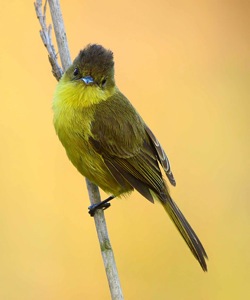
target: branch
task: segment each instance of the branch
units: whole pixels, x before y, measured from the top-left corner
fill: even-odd
[[[105,268],[110,290],[111,296],[113,300],[124,300],[122,292],[113,252],[109,238],[104,214],[103,210],[97,210],[94,216],[95,224]],[[36,14],[41,26],[40,35],[49,55],[49,60],[52,67],[52,72],[58,81],[64,73],[58,63],[57,57],[51,38],[51,33],[52,27],[46,25],[46,16],[47,0],[45,2],[44,9],[42,9],[42,0],[36,0],[35,5]],[[64,71],[70,66],[71,62],[69,50],[61,11],[60,7],[59,0],[48,0],[55,32],[57,43],[59,50],[60,57]],[[100,195],[98,187],[86,179],[87,188],[91,205],[98,203],[101,201]]]
[[[61,10],[59,0],[48,0],[50,8],[51,15],[53,23],[58,47],[61,60],[64,71],[71,65],[71,61],[69,49],[66,34]]]
[[[58,63],[57,56],[55,49],[52,43],[51,37],[51,33],[52,27],[50,24],[47,28],[46,21],[46,15],[47,1],[45,1],[44,10],[42,10],[42,0],[37,0],[34,4],[37,17],[41,26],[41,30],[39,32],[44,45],[48,51],[48,55],[50,63],[52,67],[52,72],[55,78],[58,80],[60,79],[63,73],[62,69],[61,68]]]

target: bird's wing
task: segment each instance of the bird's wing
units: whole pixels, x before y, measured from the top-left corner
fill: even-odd
[[[153,202],[153,198],[150,191],[156,194],[160,200],[165,201],[167,191],[158,162],[159,160],[166,172],[167,169],[168,174],[172,174],[170,170],[168,160],[163,150],[158,143],[154,136],[134,109],[131,104],[127,102],[117,101],[113,101],[111,106],[107,101],[102,103],[102,107],[98,107],[94,120],[91,125],[92,136],[89,139],[89,141],[97,153],[101,155],[107,167],[118,182],[122,182],[121,178],[126,179],[130,184],[133,187],[150,201]]]

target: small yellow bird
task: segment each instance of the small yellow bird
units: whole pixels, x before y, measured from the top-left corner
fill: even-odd
[[[97,208],[107,208],[107,202],[113,198],[136,190],[147,199],[153,203],[155,199],[159,200],[174,223],[203,270],[207,271],[206,259],[207,255],[199,239],[171,197],[169,193],[161,172],[160,164],[171,184],[175,186],[176,184],[168,159],[158,140],[126,97],[120,92],[115,83],[113,53],[100,45],[91,44],[81,51],[72,64],[63,75],[57,86],[53,100],[54,124],[56,132],[67,153],[68,157],[81,174],[97,185],[104,191],[113,195],[96,207],[92,207],[90,212],[92,216]]]

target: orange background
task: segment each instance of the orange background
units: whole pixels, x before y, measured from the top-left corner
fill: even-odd
[[[193,1],[162,1],[118,1],[114,0],[98,1],[65,1],[61,2],[72,58],[88,43],[97,42],[113,50],[115,56],[117,85],[128,97],[160,140],[170,159],[177,182],[177,188],[171,188],[172,195],[187,217],[204,244],[209,256],[208,273],[204,274],[159,204],[153,205],[136,193],[127,199],[114,201],[111,208],[105,212],[125,298],[131,300],[148,299],[194,300],[249,299],[250,257],[250,186],[249,182],[250,152],[249,118],[250,114],[250,1]],[[56,137],[52,123],[51,103],[56,82],[51,74],[46,51],[39,37],[39,28],[32,2],[12,0],[1,3],[1,30],[0,77],[1,82],[0,153],[1,164],[0,187],[0,298],[8,300],[47,300],[110,299],[109,292],[93,221],[86,212],[89,203],[84,181],[67,159],[63,148]]]

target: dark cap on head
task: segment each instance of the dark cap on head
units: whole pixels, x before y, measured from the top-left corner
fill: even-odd
[[[97,44],[88,44],[84,49],[80,51],[79,55],[76,58],[73,63],[74,65],[78,65],[81,69],[90,74],[104,74],[113,70],[114,64],[113,55],[112,51],[106,49],[102,46]]]

